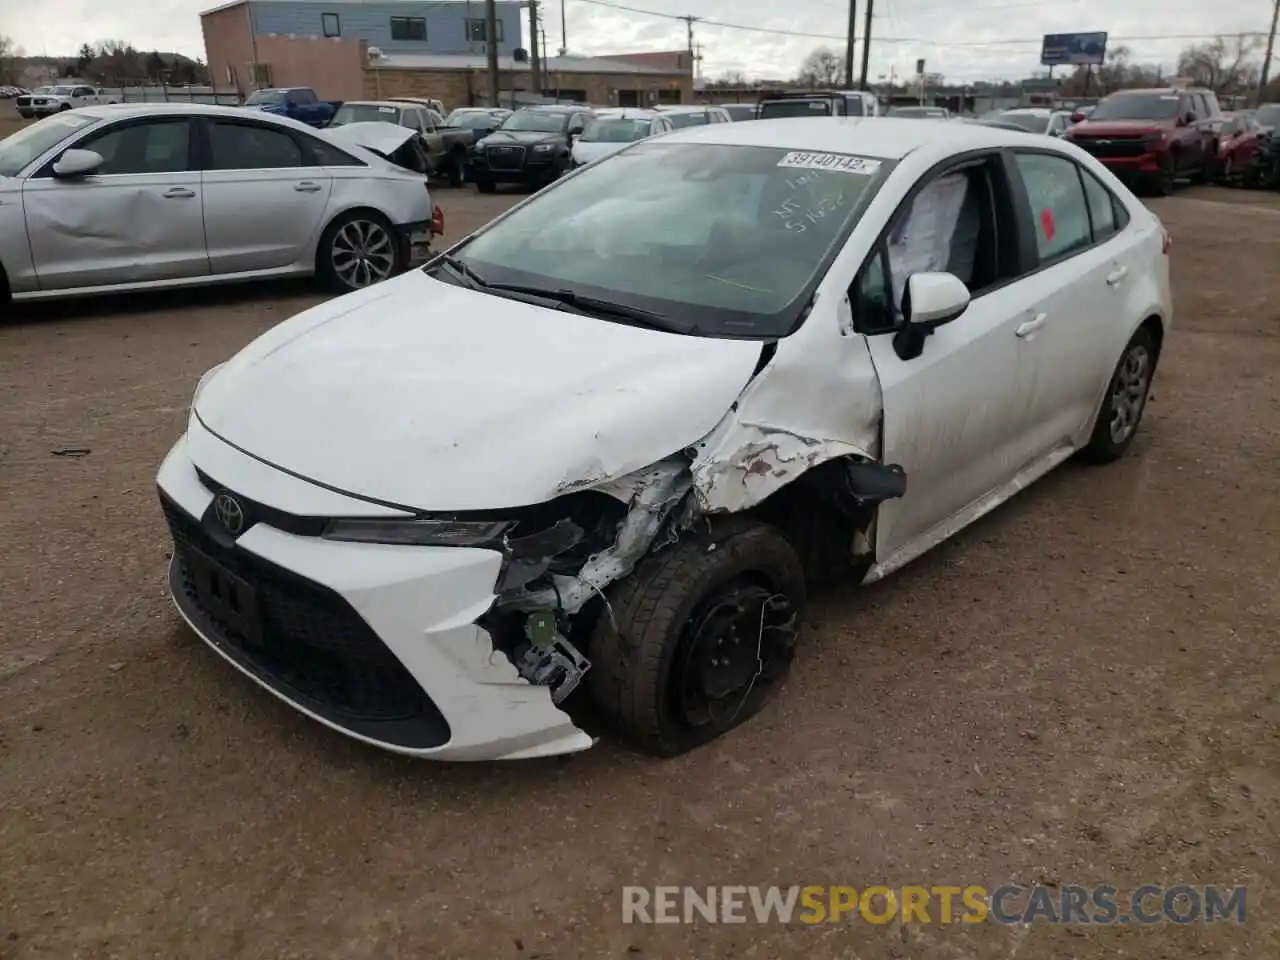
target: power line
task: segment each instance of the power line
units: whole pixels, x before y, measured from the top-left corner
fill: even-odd
[[[984,41],[947,41],[917,37],[876,37],[877,44],[884,43],[910,44],[952,48],[982,48],[1004,46],[1042,46],[1042,36],[1033,38],[1012,38]],[[847,42],[847,37],[834,35],[761,26],[732,23],[704,18],[694,18],[703,26],[792,37]],[[1204,41],[1216,38],[1220,33],[1174,34],[1108,36],[1108,42]],[[685,21],[687,17],[634,7],[606,0],[574,0],[574,1],[626,12],[676,21]],[[1266,38],[1270,30],[1233,31],[1224,35]]]

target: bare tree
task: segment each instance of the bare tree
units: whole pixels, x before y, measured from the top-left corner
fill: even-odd
[[[107,40],[99,44],[97,56],[91,65],[89,72],[100,82],[109,85],[119,85],[129,81],[136,81],[142,78],[145,73],[143,57],[130,43],[118,40]]]
[[[1242,34],[1230,37],[1218,36],[1207,42],[1190,46],[1183,50],[1178,62],[1178,73],[1198,85],[1205,86],[1217,93],[1242,92],[1257,86],[1260,66],[1255,57],[1260,47],[1259,37]]]
[[[9,85],[18,85],[22,68],[21,60],[22,52],[9,37],[0,34],[0,84]]]
[[[807,55],[801,65],[800,71],[796,79],[800,85],[813,87],[830,87],[839,84],[843,71],[843,60],[839,54],[827,47],[822,47],[814,50]]]

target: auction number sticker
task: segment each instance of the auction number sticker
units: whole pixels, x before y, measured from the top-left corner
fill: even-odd
[[[777,167],[820,170],[867,175],[875,175],[881,167],[881,161],[866,158],[840,154],[794,151],[788,153],[778,162]]]
[[[380,113],[393,114],[397,113],[397,108],[384,106],[378,108]]]

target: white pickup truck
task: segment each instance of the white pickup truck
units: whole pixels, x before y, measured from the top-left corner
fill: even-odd
[[[15,105],[20,115],[25,119],[47,115],[65,110],[92,105],[117,103],[121,101],[118,94],[111,94],[107,90],[86,85],[73,85],[42,86],[30,94],[17,97]]]

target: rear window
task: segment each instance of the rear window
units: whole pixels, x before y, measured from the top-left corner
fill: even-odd
[[[700,125],[707,125],[709,122],[709,115],[705,112],[694,112],[692,113],[676,113],[668,114],[667,118],[675,129],[685,128]]]
[[[778,118],[816,116],[830,116],[832,112],[832,106],[829,100],[815,99],[811,100],[796,99],[790,100],[767,101],[760,106],[760,118]]]
[[[641,139],[649,134],[650,120],[646,118],[599,118],[591,122],[586,128],[581,138],[585,142],[598,142],[615,143],[630,142]]]

